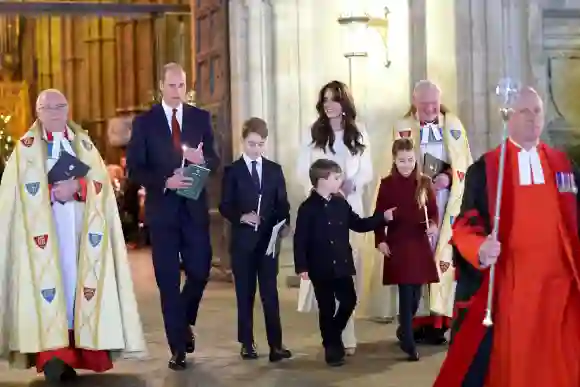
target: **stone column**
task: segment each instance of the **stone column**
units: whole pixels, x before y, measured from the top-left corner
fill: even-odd
[[[417,82],[427,78],[427,37],[426,33],[427,9],[426,0],[409,0],[409,51],[410,90],[412,91]]]
[[[232,148],[234,157],[240,154],[241,150],[240,144],[241,130],[242,123],[249,115],[249,100],[248,96],[249,92],[248,65],[247,61],[248,55],[248,31],[249,17],[248,0],[229,0],[229,20],[230,68],[231,105],[232,141]]]

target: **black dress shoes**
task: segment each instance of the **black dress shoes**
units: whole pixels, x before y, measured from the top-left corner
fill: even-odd
[[[75,379],[77,375],[76,371],[61,360],[57,358],[54,358],[46,363],[43,369],[46,381],[50,383],[54,383],[69,382]]]
[[[185,370],[186,368],[186,354],[184,353],[177,353],[172,356],[168,363],[168,368],[172,370],[177,371]]]
[[[253,360],[258,359],[259,355],[254,344],[248,345],[243,345],[241,346],[240,353],[241,358],[245,360]]]
[[[195,349],[195,336],[192,330],[191,326],[189,326],[189,336],[186,342],[186,352],[192,354],[190,353],[194,353]]]
[[[279,348],[271,348],[270,350],[269,357],[269,361],[272,362],[278,362],[284,359],[288,359],[292,357],[292,352],[283,346]]]
[[[335,347],[325,348],[325,360],[327,364],[332,367],[338,367],[344,365],[345,361],[345,352],[343,348]]]
[[[401,341],[399,345],[401,349],[401,350],[407,354],[407,356],[406,360],[410,362],[415,362],[420,360],[420,356],[415,347],[406,345],[402,342]]]

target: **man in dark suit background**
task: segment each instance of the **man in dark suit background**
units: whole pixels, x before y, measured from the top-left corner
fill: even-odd
[[[204,190],[198,200],[188,200],[176,194],[175,190],[191,186],[191,180],[183,176],[181,167],[182,155],[188,163],[204,165],[212,171],[217,168],[219,161],[214,149],[214,139],[211,126],[211,118],[208,112],[183,103],[186,91],[186,76],[182,67],[174,62],[164,66],[161,84],[162,102],[134,119],[132,130],[132,136],[127,149],[127,164],[129,171],[129,178],[145,187],[147,193],[145,207],[145,212],[150,232],[154,270],[159,290],[166,334],[172,356],[169,362],[169,368],[175,370],[185,369],[186,353],[193,353],[195,348],[195,338],[192,327],[195,326],[199,305],[210,273],[212,253],[210,241],[208,201]],[[188,279],[180,292],[180,257]]]
[[[244,359],[254,359],[258,358],[253,333],[253,315],[256,286],[258,281],[264,313],[268,343],[270,348],[269,358],[272,363],[291,357],[291,352],[283,346],[277,285],[278,265],[278,254],[267,255],[267,249],[273,228],[278,222],[287,221],[281,233],[286,234],[289,230],[290,207],[287,197],[285,180],[281,166],[262,156],[268,135],[267,124],[260,118],[251,118],[245,122],[242,131],[244,154],[225,170],[222,186],[222,197],[219,209],[221,214],[231,223],[231,243],[230,248],[238,311],[238,340],[241,345],[240,355]]]

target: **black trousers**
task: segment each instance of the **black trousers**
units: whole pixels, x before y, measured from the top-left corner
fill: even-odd
[[[278,258],[260,253],[251,253],[249,254],[232,255],[232,267],[237,301],[238,323],[238,340],[241,344],[250,346],[254,343],[253,328],[253,318],[256,292],[258,285],[263,309],[268,344],[272,348],[282,348],[282,333],[277,283],[278,267]]]
[[[348,277],[329,279],[311,279],[318,305],[319,311],[319,323],[322,339],[323,346],[327,349],[332,349],[337,348],[342,349],[343,345],[341,335],[347,324],[355,308],[357,300],[353,277]],[[338,301],[338,308],[335,306]]]
[[[402,344],[407,350],[415,350],[415,342],[414,340],[412,322],[414,317],[417,312],[420,302],[422,285],[412,285],[406,284],[404,285],[398,285],[399,301],[399,325],[401,334]]]
[[[199,307],[208,279],[211,266],[211,247],[209,231],[206,227],[197,226],[192,222],[187,213],[183,212],[179,226],[170,227],[164,226],[151,226],[150,231],[153,263],[156,280],[159,290],[166,334],[170,349],[173,354],[185,352],[187,342],[191,339],[189,326],[195,326]],[[186,277],[185,283],[181,289],[181,278],[180,261],[182,262]]]

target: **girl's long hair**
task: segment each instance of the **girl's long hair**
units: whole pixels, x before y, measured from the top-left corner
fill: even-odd
[[[312,144],[316,147],[325,150],[327,146],[334,155],[335,153],[334,146],[335,136],[333,129],[331,128],[329,119],[324,110],[324,101],[327,90],[331,90],[334,101],[340,103],[342,110],[342,122],[344,133],[343,140],[345,145],[352,155],[362,154],[365,150],[365,146],[362,142],[362,135],[356,124],[356,111],[354,103],[347,86],[344,83],[334,80],[323,86],[319,92],[318,100],[316,106],[318,117],[311,127]]]
[[[421,208],[426,203],[429,191],[432,190],[432,183],[430,178],[421,172],[420,163],[417,157],[415,168],[417,187],[415,194],[415,198]],[[392,173],[396,172],[396,158],[398,153],[402,151],[411,151],[417,153],[413,141],[409,138],[402,138],[395,140],[392,146],[392,156],[393,158]]]

